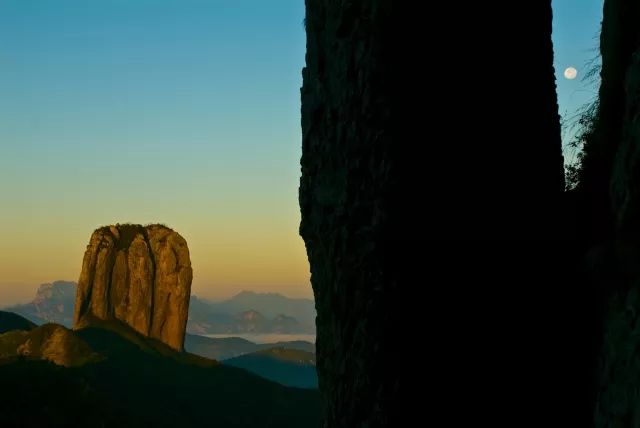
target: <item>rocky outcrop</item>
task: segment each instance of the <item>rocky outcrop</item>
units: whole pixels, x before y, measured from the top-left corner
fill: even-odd
[[[82,270],[78,284],[74,317],[74,329],[81,328],[91,324],[93,318],[104,320],[114,319],[124,322],[143,335],[158,339],[175,349],[182,350],[188,315],[192,270],[187,243],[178,233],[162,225],[141,226],[137,225],[117,225],[100,228],[93,233],[84,256]]]
[[[96,353],[81,339],[71,331],[62,326],[55,324],[46,324],[28,331],[16,330],[0,335],[0,358],[15,357],[19,356],[31,359],[41,359],[48,360],[58,365],[69,367],[82,365],[91,362],[97,361],[102,358]]]

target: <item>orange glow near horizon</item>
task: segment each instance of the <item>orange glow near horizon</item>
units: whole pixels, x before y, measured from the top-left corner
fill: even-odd
[[[228,218],[217,221],[202,219],[183,225],[166,223],[187,239],[194,273],[192,294],[212,299],[229,297],[243,290],[250,290],[258,292],[276,292],[292,297],[312,298],[312,291],[309,280],[309,269],[303,240],[296,233],[299,220],[296,215],[276,221],[244,222],[236,217],[235,222]],[[107,223],[84,224],[68,221],[57,221],[44,216],[30,223],[30,227],[6,232],[0,246],[0,306],[32,300],[38,284],[59,280],[77,281],[81,268],[83,255],[91,234],[96,226]]]
[[[251,7],[234,2],[159,2],[149,14],[149,2],[76,2],[84,7],[61,6],[56,2],[40,2],[36,9],[27,2],[0,2],[0,92],[0,305],[32,299],[38,284],[60,279],[78,281],[84,251],[94,228],[117,223],[163,223],[180,233],[189,245],[194,272],[193,294],[209,297],[226,297],[245,289],[276,292],[291,296],[312,297],[305,246],[298,234],[299,218],[298,190],[302,150],[300,90],[305,59],[304,2],[257,2]],[[257,38],[251,34],[268,34]]]

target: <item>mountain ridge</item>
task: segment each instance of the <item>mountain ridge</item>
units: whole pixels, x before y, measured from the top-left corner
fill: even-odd
[[[36,327],[36,324],[18,314],[11,312],[4,311],[0,311],[0,334],[16,330],[29,331]]]
[[[315,333],[315,305],[313,300],[289,298],[279,293],[258,293],[244,290],[231,298],[221,301],[211,301],[192,295],[189,318],[187,329],[191,334],[217,334],[249,332],[254,331],[264,333],[298,333],[311,334]],[[251,311],[257,312],[266,319],[259,325],[249,328],[243,323],[234,324],[239,314],[245,313]]]
[[[62,426],[145,427],[197,427],[210,425],[213,411],[217,427],[253,426],[266,428],[276,426],[295,428],[319,425],[320,404],[318,392],[285,387],[242,369],[176,350],[159,340],[143,336],[124,323],[112,319],[73,331],[56,324],[47,324],[28,331],[12,331],[0,336],[0,351],[14,346],[12,355],[0,354],[0,376],[3,386],[0,390],[0,411],[3,423],[9,426]],[[102,358],[92,358],[72,364],[61,364],[44,351],[23,355],[18,351],[26,336],[39,337],[44,340],[32,341],[32,349],[39,351],[38,344],[43,344],[41,351],[47,350],[47,335],[41,333],[49,331],[62,331],[76,343],[82,344],[82,349],[70,356],[79,358],[96,353]],[[54,399],[47,398],[53,387],[56,391]]]
[[[185,348],[187,351],[201,356],[218,360],[223,360],[266,349],[276,347],[305,351],[311,353],[315,353],[315,344],[305,341],[300,340],[262,344],[256,343],[240,337],[216,338],[211,338],[197,335],[187,334],[185,338]]]
[[[187,331],[192,334],[227,334],[252,332],[263,333],[298,334],[315,334],[315,309],[313,300],[304,298],[290,298],[280,293],[271,292],[263,293],[244,290],[227,299],[216,301],[192,295],[190,300],[187,327]],[[43,324],[49,322],[58,323],[70,329],[73,325],[74,309],[77,283],[66,280],[58,280],[39,285],[31,302],[7,306],[6,310],[20,315],[37,324]],[[265,322],[249,330],[245,324],[236,322],[239,315],[248,311],[258,312],[265,317]],[[267,299],[267,303],[262,303],[262,299]]]
[[[287,386],[302,388],[318,388],[318,382],[316,368],[316,361],[315,354],[297,349],[288,349],[276,346],[263,349],[254,352],[229,359],[223,360],[223,364],[230,365],[236,367],[242,368],[265,378]]]

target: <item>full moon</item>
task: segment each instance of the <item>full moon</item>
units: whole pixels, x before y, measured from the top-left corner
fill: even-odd
[[[567,67],[564,72],[564,76],[565,78],[570,80],[574,79],[577,75],[577,70],[573,67]]]

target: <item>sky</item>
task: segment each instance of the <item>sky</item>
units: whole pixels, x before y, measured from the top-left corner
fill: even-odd
[[[553,0],[553,31],[552,35],[554,50],[554,65],[555,69],[559,110],[564,126],[562,135],[564,144],[568,143],[577,130],[575,126],[576,116],[582,107],[595,99],[599,85],[599,78],[583,80],[585,74],[591,69],[594,57],[598,65],[598,52],[603,0]],[[564,78],[564,71],[571,66],[577,70],[577,76],[572,80]],[[565,161],[569,162],[574,158],[575,154],[573,150],[567,149],[565,153]]]
[[[299,212],[297,197],[301,153],[300,104],[301,70],[304,64],[304,2],[300,0],[0,0],[0,236],[0,305],[30,300],[38,284],[58,279],[77,280],[84,251],[92,231],[103,224],[164,222],[185,237],[189,245],[194,273],[193,294],[211,298],[225,298],[243,289],[277,292],[294,297],[311,297],[308,262],[302,239],[298,236]],[[553,38],[560,114],[569,122],[580,106],[594,98],[597,84],[582,81],[586,63],[595,56],[603,0],[554,0]],[[567,67],[577,68],[577,78],[568,81],[562,74]]]
[[[58,279],[78,280],[85,249],[93,229],[104,224],[163,222],[187,239],[194,271],[192,294],[221,299],[244,289],[278,292],[295,297],[312,297],[304,241],[298,236],[299,214],[297,195],[301,153],[300,104],[301,70],[305,61],[304,2],[300,0],[103,0],[0,0],[0,236],[0,305],[30,300],[38,284]]]

